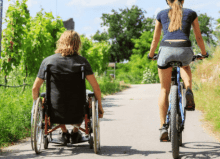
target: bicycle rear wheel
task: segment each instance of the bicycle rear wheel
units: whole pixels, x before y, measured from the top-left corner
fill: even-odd
[[[173,158],[175,158],[175,159],[179,157],[179,140],[178,129],[179,125],[178,127],[179,122],[178,121],[179,119],[177,110],[178,104],[178,88],[175,84],[174,86],[171,86],[171,126],[170,124],[171,128],[171,136],[172,152]]]

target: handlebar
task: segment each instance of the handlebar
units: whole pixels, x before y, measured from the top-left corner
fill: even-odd
[[[196,59],[204,57],[204,58],[208,58],[209,57],[209,53],[207,52],[206,51],[206,55],[203,55],[200,53],[196,55],[193,55],[193,57],[192,61],[195,61]],[[200,60],[202,60],[201,58]]]
[[[205,56],[200,53],[196,55],[193,55],[193,57],[192,61],[194,61],[200,58],[205,57],[203,58],[208,58],[209,57],[209,53],[207,52]],[[148,55],[148,59],[150,59],[157,60],[158,58],[158,54],[155,53],[153,57],[151,58],[149,57],[149,53]],[[200,60],[202,60],[201,58]]]

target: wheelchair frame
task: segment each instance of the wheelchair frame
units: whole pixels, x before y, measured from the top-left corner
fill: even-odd
[[[39,154],[41,151],[42,137],[43,139],[44,145],[44,149],[47,149],[50,142],[52,143],[56,143],[60,144],[60,142],[53,141],[52,136],[52,132],[63,126],[62,125],[64,124],[60,124],[52,128],[52,124],[50,121],[50,117],[48,116],[46,103],[45,98],[46,93],[42,93],[38,98],[35,105],[34,105],[32,109],[31,122],[31,145],[36,154]],[[93,148],[95,153],[97,154],[101,148],[100,145],[100,130],[99,119],[98,106],[98,102],[93,92],[89,91],[88,94],[86,91],[86,104],[84,107],[85,116],[84,118],[85,124],[85,128],[79,127],[80,130],[85,133],[86,137],[83,142],[84,142],[88,141],[91,149]],[[66,139],[63,144],[67,145]],[[48,139],[48,135],[50,135],[50,139]],[[84,70],[84,68],[81,69]]]

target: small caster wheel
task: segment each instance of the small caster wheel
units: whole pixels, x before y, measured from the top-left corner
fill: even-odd
[[[93,137],[91,135],[89,141],[90,149],[93,149]]]
[[[48,136],[44,137],[44,149],[48,149],[48,146],[49,142],[47,137]]]

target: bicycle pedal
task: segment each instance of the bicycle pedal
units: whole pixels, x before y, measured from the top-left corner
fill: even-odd
[[[190,109],[186,110],[189,111],[194,111],[196,110]]]
[[[195,111],[195,109],[185,109],[188,111]]]
[[[194,111],[195,110],[195,106],[189,106],[187,107],[189,108],[185,107],[185,110],[190,111]]]

